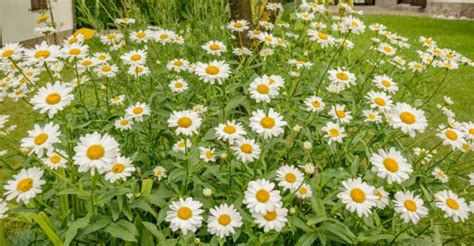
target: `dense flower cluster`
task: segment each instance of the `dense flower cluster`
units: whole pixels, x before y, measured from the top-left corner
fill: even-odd
[[[338,16],[330,16],[323,5],[304,1],[292,19],[275,23],[262,19],[253,24],[245,20],[233,20],[223,26],[218,39],[199,39],[182,30],[174,31],[153,26],[145,28],[133,18],[115,20],[120,30],[97,33],[90,29],[81,29],[59,45],[43,42],[32,48],[26,48],[17,43],[0,48],[0,100],[23,103],[37,113],[32,129],[18,142],[10,137],[15,130],[8,115],[0,115],[0,138],[10,143],[2,156],[24,160],[26,166],[4,185],[4,200],[0,200],[0,220],[8,214],[7,200],[46,210],[45,206],[59,206],[49,193],[68,188],[57,196],[63,199],[77,195],[74,209],[61,199],[60,212],[67,218],[69,208],[76,213],[89,206],[77,206],[82,196],[92,209],[75,215],[113,216],[104,228],[122,225],[134,226],[143,223],[159,239],[178,237],[171,232],[193,233],[209,240],[208,234],[222,239],[232,236],[235,240],[251,241],[258,230],[264,232],[296,233],[297,239],[312,231],[316,224],[361,231],[369,235],[374,227],[379,227],[375,233],[389,233],[390,219],[416,224],[440,212],[456,221],[465,221],[474,208],[473,203],[464,200],[465,191],[454,192],[450,180],[468,178],[474,186],[474,174],[458,173],[448,170],[474,149],[474,122],[457,122],[450,97],[437,107],[446,118],[445,123],[430,129],[429,123],[435,113],[431,101],[439,88],[422,95],[416,90],[429,87],[422,79],[425,73],[439,73],[443,84],[450,71],[474,64],[471,60],[452,50],[438,47],[431,38],[420,37],[419,44],[410,44],[406,38],[390,31],[381,24],[366,25],[350,6],[341,3]],[[372,46],[355,61],[344,57],[359,48],[350,39],[359,35],[371,35]],[[402,52],[412,45],[422,46],[413,60]],[[441,142],[437,145],[425,147],[421,141],[427,134]],[[282,5],[269,3],[266,11],[282,11]],[[114,234],[113,229],[104,229],[113,236],[128,240],[125,235]],[[250,47],[242,47],[242,35],[250,40]],[[349,236],[342,243],[357,243],[356,239]],[[448,167],[449,155],[457,155]],[[136,229],[125,229],[136,237]],[[449,147],[437,153],[441,144]],[[147,192],[146,182],[154,182]],[[161,230],[168,225],[172,232]]]

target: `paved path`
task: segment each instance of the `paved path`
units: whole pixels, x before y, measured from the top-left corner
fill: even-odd
[[[423,16],[428,17],[429,15],[425,13],[422,12],[408,11],[397,10],[375,6],[361,6],[355,5],[355,10],[364,12],[364,14],[380,14],[395,15],[416,16]],[[335,6],[329,6],[328,9],[331,12],[335,12],[337,11],[337,7]]]

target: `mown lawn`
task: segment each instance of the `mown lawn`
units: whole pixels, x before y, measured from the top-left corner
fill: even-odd
[[[368,26],[371,23],[380,23],[386,25],[389,30],[397,33],[410,39],[410,43],[415,43],[419,36],[432,37],[438,44],[441,48],[449,48],[457,51],[470,59],[474,59],[474,21],[450,20],[444,20],[421,17],[393,16],[380,15],[367,15],[362,18]],[[450,75],[450,80],[444,86],[434,100],[440,102],[444,95],[451,97],[455,103],[452,108],[456,114],[459,121],[473,121],[474,103],[474,68],[464,68],[459,72],[457,71]],[[35,119],[36,114],[32,112],[31,108],[23,102],[16,103],[6,100],[0,104],[0,114],[9,114],[18,127],[13,136],[16,140],[26,135],[26,131],[30,129]],[[461,235],[472,232],[471,225],[458,225],[451,228],[453,234],[447,233],[453,235]],[[356,49],[361,49],[357,52],[364,52],[363,48],[368,48],[370,44],[365,42],[370,42],[370,39],[363,37],[359,37],[353,41],[357,44]],[[10,173],[2,169],[0,172],[0,183],[9,178]],[[414,46],[410,52],[414,54],[418,46]],[[470,239],[474,239],[472,234],[466,237],[468,243]],[[0,141],[0,150],[6,147]],[[436,126],[439,122],[432,122]],[[472,219],[468,222],[472,224]]]

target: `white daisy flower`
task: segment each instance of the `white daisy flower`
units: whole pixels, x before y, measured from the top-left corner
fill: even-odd
[[[333,117],[335,120],[340,122],[341,123],[347,123],[351,121],[352,120],[352,116],[350,111],[346,111],[345,109],[345,105],[342,105],[338,104],[336,105],[331,107],[331,108],[329,111],[329,115]]]
[[[244,20],[237,20],[235,21],[231,21],[227,26],[228,29],[232,31],[238,32],[242,32],[249,29],[249,25],[248,21]]]
[[[8,181],[3,188],[7,191],[3,194],[6,196],[6,200],[9,201],[16,198],[16,202],[22,202],[26,204],[34,197],[42,192],[41,186],[47,182],[41,179],[43,175],[43,172],[40,168],[34,167],[33,168],[23,169],[17,174],[13,176],[13,180]]]
[[[405,103],[397,103],[391,109],[388,113],[388,121],[391,126],[396,129],[400,129],[403,133],[408,134],[413,138],[417,132],[422,133],[428,125],[428,124],[423,111],[416,109],[409,105]]]
[[[281,200],[280,191],[274,190],[275,184],[265,179],[257,179],[259,180],[250,181],[245,192],[244,200],[243,202],[252,213],[263,213],[281,206]]]
[[[372,163],[373,167],[373,171],[376,172],[379,177],[385,179],[385,177],[390,185],[394,182],[399,184],[409,179],[410,175],[413,171],[412,167],[399,151],[392,147],[388,151],[382,150],[384,149],[379,149],[378,153],[374,153],[370,158],[370,162]]]
[[[47,166],[53,170],[55,170],[59,168],[66,168],[67,166],[67,155],[65,151],[61,150],[55,150],[48,153],[46,158],[42,158],[43,163]]]
[[[144,117],[144,116],[148,116],[151,114],[149,105],[145,103],[138,102],[134,105],[129,106],[126,110],[126,116],[137,121],[142,122]]]
[[[43,41],[42,43],[38,44],[37,43],[33,49],[27,49],[26,48],[25,53],[27,64],[34,65],[34,64],[41,65],[46,62],[46,63],[50,63],[56,61],[60,53],[60,47],[56,45],[48,45],[47,42]]]
[[[366,117],[365,121],[368,122],[373,122],[377,123],[382,122],[382,118],[379,113],[373,110],[364,110],[363,113]]]
[[[110,104],[115,105],[122,105],[125,100],[125,96],[123,95],[117,95],[119,96],[115,96],[110,99]]]
[[[342,143],[342,139],[347,136],[346,135],[345,132],[344,127],[342,127],[337,123],[328,122],[322,129],[322,131],[326,133],[326,137],[330,140],[328,140],[328,144],[330,144],[333,142],[335,142]]]
[[[131,65],[143,64],[146,63],[147,54],[145,50],[133,50],[126,53],[121,56],[121,60],[126,64]]]
[[[376,203],[377,203],[376,207],[380,209],[384,209],[389,203],[389,194],[385,191],[383,187],[378,187],[380,188],[375,188],[374,193],[376,197]]]
[[[329,46],[334,46],[336,41],[331,35],[326,34],[326,33],[315,30],[308,30],[307,33],[310,38],[311,41],[315,41],[323,48],[325,48]]]
[[[377,206],[377,198],[374,194],[375,188],[371,186],[366,183],[360,178],[350,179],[342,182],[344,190],[337,195],[340,200],[346,205],[346,209],[352,212],[356,212],[359,217],[369,216],[373,207]]]
[[[395,48],[389,44],[385,43],[380,43],[377,47],[377,51],[378,51],[387,56],[391,56],[395,55],[396,51],[396,48]]]
[[[287,124],[287,122],[283,120],[282,116],[271,108],[270,108],[267,115],[263,110],[259,110],[252,112],[252,116],[250,119],[250,125],[255,132],[259,134],[265,139],[279,136],[284,133],[284,128]]]
[[[343,88],[347,88],[352,85],[355,85],[356,79],[355,75],[346,70],[341,69],[343,68],[338,68],[336,69],[330,69],[328,73],[329,73],[328,77],[331,82],[337,84],[341,85]]]
[[[278,87],[275,83],[271,84],[269,79],[262,77],[257,77],[251,82],[249,87],[250,97],[256,101],[257,103],[262,102],[270,102],[271,99],[279,95]]]
[[[176,38],[177,36],[175,32],[168,30],[163,29],[153,32],[153,39],[158,42],[164,44],[173,42]]]
[[[187,149],[191,147],[192,143],[189,139],[182,139],[178,141],[173,145],[173,151],[178,152],[182,152],[183,154],[186,150]]]
[[[428,209],[423,205],[424,203],[422,199],[417,195],[416,195],[411,191],[401,192],[403,191],[398,191],[395,195],[394,205],[396,213],[399,213],[405,223],[411,222],[416,225],[420,219],[428,215]]]
[[[167,68],[169,71],[173,71],[178,73],[183,71],[187,71],[188,70],[190,65],[189,61],[184,59],[178,58],[179,59],[174,59],[169,61],[167,64]]]
[[[160,180],[167,177],[167,170],[162,166],[156,166],[153,170],[153,174],[155,178],[159,181],[162,181]]]
[[[253,218],[254,216],[254,221],[257,225],[259,228],[263,228],[264,232],[266,233],[272,230],[279,232],[282,230],[285,225],[287,221],[287,217],[288,211],[286,208],[280,207],[276,207],[274,208],[266,211],[262,213],[252,213]]]
[[[207,147],[199,147],[200,153],[200,157],[205,163],[214,162],[216,161],[215,151],[213,148]]]
[[[117,156],[115,162],[110,162],[112,163],[107,164],[104,171],[106,172],[105,176],[105,180],[110,181],[108,182],[113,183],[117,180],[121,180],[124,181],[129,177],[130,177],[135,170],[135,168],[132,162],[129,158],[125,157]]]
[[[94,70],[99,76],[100,77],[106,77],[111,78],[115,76],[118,71],[118,67],[114,64],[111,65],[107,64],[103,64],[101,65],[96,67]]]
[[[78,43],[74,43],[74,44],[64,46],[62,49],[62,53],[63,52],[65,58],[69,58],[71,60],[84,58],[88,53],[89,49],[89,46],[87,45],[82,44]]]
[[[171,114],[169,119],[168,120],[168,127],[172,128],[176,127],[175,131],[177,135],[184,134],[182,135],[190,136],[193,134],[198,132],[198,128],[199,128],[202,122],[201,117],[195,112],[190,110],[186,110],[184,111],[175,111]]]
[[[93,132],[79,138],[79,142],[76,147],[74,147],[75,156],[73,158],[74,163],[79,166],[79,172],[87,172],[90,170],[93,176],[97,170],[101,174],[106,166],[114,163],[116,158],[120,152],[118,144],[114,138],[107,134],[102,135],[97,132]]]
[[[208,63],[204,63],[198,62],[196,65],[195,72],[198,77],[202,80],[207,83],[209,83],[212,85],[217,82],[219,85],[223,83],[223,81],[227,79],[231,73],[230,66],[223,61],[219,61],[215,60]]]
[[[132,119],[128,117],[122,117],[118,119],[117,119],[114,124],[115,128],[120,130],[122,131],[131,129],[134,123]]]
[[[398,85],[389,77],[385,75],[376,75],[373,80],[373,84],[374,82],[376,86],[381,89],[388,93],[394,93],[398,91]]]
[[[173,80],[168,85],[172,92],[180,93],[185,91],[189,89],[188,84],[184,79],[180,78]]]
[[[35,123],[33,130],[28,131],[28,137],[21,139],[21,148],[25,148],[28,149],[30,154],[35,153],[38,157],[42,157],[46,152],[53,150],[53,145],[60,142],[59,138],[60,134],[60,126],[51,122],[42,127]]]
[[[10,58],[14,60],[17,60],[21,58],[23,54],[24,49],[22,48],[21,44],[17,43],[9,43],[4,46],[5,47],[0,48],[0,61],[2,61],[6,60]]]
[[[312,96],[308,98],[306,98],[304,102],[306,106],[306,110],[310,111],[311,112],[320,112],[324,109],[325,105],[325,104],[322,99],[322,98],[316,96]]]
[[[252,139],[240,138],[242,139],[238,139],[232,147],[237,159],[242,162],[245,163],[251,162],[259,158],[261,150],[259,145]]]
[[[304,176],[302,172],[300,170],[293,166],[288,165],[284,165],[277,169],[276,174],[276,179],[279,183],[277,184],[281,187],[283,187],[283,190],[290,190],[291,192],[295,192],[300,186],[303,182],[304,180]]]
[[[379,109],[383,111],[388,110],[392,105],[392,100],[390,96],[383,92],[369,91],[366,97],[366,99],[370,101],[370,107],[375,109]]]
[[[210,41],[200,47],[205,50],[208,54],[220,56],[221,54],[226,52],[226,47],[222,42],[218,41]]]
[[[312,196],[312,191],[311,187],[307,184],[306,183],[302,183],[298,189],[297,189],[295,193],[298,198],[303,199],[311,198]]]
[[[136,42],[139,43],[145,43],[152,38],[152,32],[148,30],[140,30],[138,31],[132,31],[134,32],[130,33],[130,36],[129,36],[131,40]]]
[[[47,113],[49,118],[52,118],[57,113],[62,110],[71,103],[75,96],[72,93],[73,88],[63,83],[57,82],[53,84],[49,83],[46,86],[39,89],[36,95],[32,97],[30,101],[33,105],[33,109],[38,111],[41,113]]]
[[[449,178],[444,171],[437,167],[432,171],[432,175],[438,180],[443,183],[447,183],[449,180]]]
[[[234,119],[223,124],[219,124],[216,128],[215,126],[216,135],[217,139],[225,141],[227,141],[231,144],[233,144],[235,140],[239,139],[246,135],[246,133],[241,123],[236,123]]]
[[[466,142],[464,138],[464,132],[455,128],[446,127],[443,125],[440,126],[440,132],[436,135],[439,137],[443,140],[443,144],[446,145],[450,145],[453,150],[458,149],[462,149],[465,142]]]
[[[234,205],[221,204],[221,205],[215,207],[210,209],[210,214],[208,220],[208,229],[210,234],[218,236],[222,238],[236,234],[235,228],[240,228],[243,224],[242,217],[238,211],[234,207]]]
[[[168,223],[169,221],[172,231],[181,230],[185,236],[188,232],[194,232],[201,226],[203,218],[201,214],[205,211],[201,210],[203,206],[201,202],[197,201],[189,197],[185,199],[181,198],[180,197],[179,201],[171,202],[169,206],[169,210],[165,219]]]
[[[438,192],[434,195],[436,206],[445,212],[445,218],[451,217],[455,222],[459,221],[464,222],[468,218],[470,210],[464,198],[461,198],[456,194],[449,190],[445,190]]]

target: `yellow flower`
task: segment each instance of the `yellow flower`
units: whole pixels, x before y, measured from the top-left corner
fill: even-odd
[[[73,35],[73,36],[77,36],[78,34],[82,34],[84,37],[84,39],[88,40],[92,38],[93,38],[94,34],[95,34],[95,30],[88,28],[83,28],[76,30],[76,31]]]
[[[40,24],[46,21],[49,17],[48,15],[42,15],[40,16],[35,20],[36,24]]]

